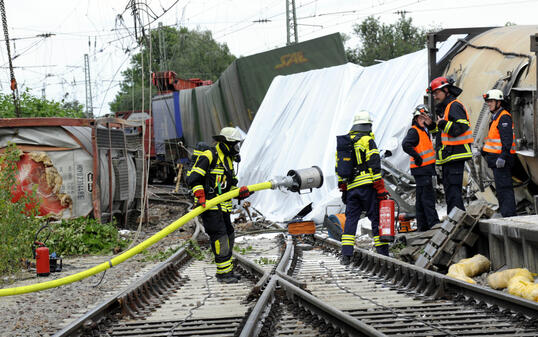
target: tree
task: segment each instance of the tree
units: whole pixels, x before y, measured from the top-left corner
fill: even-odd
[[[387,60],[425,48],[427,39],[427,33],[433,29],[427,30],[423,28],[413,26],[412,22],[412,18],[407,18],[403,12],[396,23],[387,25],[380,22],[378,18],[371,16],[367,18],[359,24],[355,24],[353,28],[353,34],[358,36],[361,42],[361,46],[354,49],[347,48],[346,53],[349,61],[364,66],[372,65],[379,62],[375,60]]]
[[[77,101],[66,101],[62,99],[60,102],[49,100],[31,95],[27,89],[20,96],[20,107],[21,117],[63,117],[80,118],[85,117],[83,111],[83,106]],[[14,104],[11,94],[4,94],[0,93],[0,118],[12,118],[16,117]]]
[[[216,81],[220,75],[235,58],[230,52],[226,44],[219,43],[214,40],[210,31],[189,30],[185,28],[177,29],[173,27],[167,27],[163,26],[151,32],[152,65],[149,68],[149,49],[147,42],[143,42],[142,51],[131,58],[131,67],[122,72],[123,78],[119,92],[110,106],[112,111],[142,110],[142,94],[145,98],[144,109],[148,109],[150,78],[148,74],[152,71],[173,71],[181,78],[198,78]],[[142,55],[144,66],[144,94],[142,90]],[[164,41],[164,47],[159,45],[159,31]],[[162,59],[160,46],[164,50]]]

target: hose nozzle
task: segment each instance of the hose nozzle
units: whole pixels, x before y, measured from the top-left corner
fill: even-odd
[[[295,170],[291,170],[288,172],[286,177],[276,177],[271,180],[272,189],[280,188],[282,187],[287,189],[293,192],[299,192],[302,190],[308,190],[308,188],[311,192],[313,188],[318,188],[322,186],[323,182],[323,174],[320,168],[316,166],[312,166],[314,167],[303,169]]]

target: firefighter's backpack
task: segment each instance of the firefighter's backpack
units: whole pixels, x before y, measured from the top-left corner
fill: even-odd
[[[352,140],[349,134],[344,135],[337,135],[337,164],[336,171],[339,177],[349,180],[353,179],[356,170],[357,160],[354,148],[354,143],[360,139],[360,137],[356,137]]]

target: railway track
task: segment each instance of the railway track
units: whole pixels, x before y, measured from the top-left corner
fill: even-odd
[[[409,264],[359,249],[351,266],[345,267],[339,264],[339,242],[316,235],[302,238],[258,236],[238,240],[241,254],[233,254],[242,277],[238,284],[222,284],[215,281],[213,264],[192,259],[185,251],[180,251],[131,286],[58,332],[55,336],[310,336],[538,336],[538,304],[482,287],[467,284]]]

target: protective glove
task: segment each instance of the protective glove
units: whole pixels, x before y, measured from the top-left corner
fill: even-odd
[[[383,200],[388,198],[389,194],[384,185],[384,181],[383,179],[379,179],[373,182],[373,184],[374,189],[376,189],[377,193],[377,197],[379,200]]]
[[[481,154],[480,150],[476,148],[473,148],[472,151],[472,155],[474,158],[478,158]]]
[[[348,191],[347,190],[347,184],[343,182],[339,182],[338,185],[339,190],[342,192]]]
[[[200,189],[194,192],[194,195],[196,199],[196,203],[204,208],[206,207],[206,200],[205,191],[202,189]]]
[[[414,158],[415,165],[419,166],[418,167],[422,166],[423,161],[421,157],[418,156]]]
[[[496,163],[496,167],[499,168],[504,168],[505,166],[506,161],[500,157],[498,159],[497,157]]]
[[[238,200],[242,200],[248,197],[253,194],[255,193],[249,191],[247,186],[243,186],[239,188],[239,191]]]

